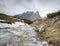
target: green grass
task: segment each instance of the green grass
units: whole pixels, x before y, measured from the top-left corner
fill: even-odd
[[[2,13],[0,13],[0,19],[5,20],[7,21],[4,23],[9,23],[10,24],[16,22],[16,21],[21,22],[21,19],[16,18],[12,16],[7,15]]]
[[[25,23],[32,24],[34,21],[29,20],[25,19],[23,19]]]

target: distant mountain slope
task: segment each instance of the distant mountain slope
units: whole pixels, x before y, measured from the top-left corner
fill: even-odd
[[[22,14],[20,14],[13,16],[15,17],[23,19],[25,19],[33,21],[38,19],[42,19],[41,18],[38,11],[34,13],[33,11],[28,12],[30,11],[28,11]]]
[[[16,21],[20,21],[21,22],[23,20],[16,18],[15,18],[12,16],[7,15],[2,13],[0,13],[0,19],[3,20],[7,20],[3,22],[7,23],[11,24],[9,23],[14,23]],[[1,22],[2,22],[2,21],[1,20]]]
[[[28,24],[32,24],[34,22],[26,19],[22,19],[12,16],[7,15],[2,13],[0,13],[0,22],[3,23],[9,23],[10,24],[18,21],[19,22],[23,22]],[[5,21],[2,21],[3,20]]]
[[[52,18],[58,16],[60,16],[60,9],[59,11],[51,13],[48,13],[47,16],[48,18]]]

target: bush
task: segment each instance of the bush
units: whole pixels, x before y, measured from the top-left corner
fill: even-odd
[[[56,13],[59,15],[60,15],[60,10]]]
[[[52,18],[56,16],[60,15],[60,9],[58,12],[50,13],[47,14],[47,16],[48,18]]]
[[[33,22],[34,21],[26,20],[28,19],[23,19],[25,23],[32,24]]]

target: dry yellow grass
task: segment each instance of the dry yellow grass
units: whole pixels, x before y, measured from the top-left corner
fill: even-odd
[[[44,27],[46,31],[42,33],[37,32],[37,37],[41,38],[42,39],[46,40],[50,43],[48,44],[53,44],[55,46],[60,46],[60,20],[54,23],[53,25],[52,20],[53,19],[46,18],[48,19],[39,20],[41,21],[37,21],[31,25],[35,26],[33,25],[35,25],[39,27],[42,25],[44,25]]]

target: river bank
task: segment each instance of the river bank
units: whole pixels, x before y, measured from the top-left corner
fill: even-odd
[[[37,33],[37,35],[40,39],[42,39],[42,40],[46,40],[49,44],[52,44],[53,46],[60,46],[60,19],[59,16],[53,18],[45,18],[45,19],[39,20],[32,24],[32,26],[34,26],[37,27],[38,30],[35,31],[38,31]],[[40,27],[41,29],[40,29],[41,31],[40,32],[38,30],[39,30]],[[41,26],[44,26],[41,28]],[[42,31],[43,28],[44,30]]]

